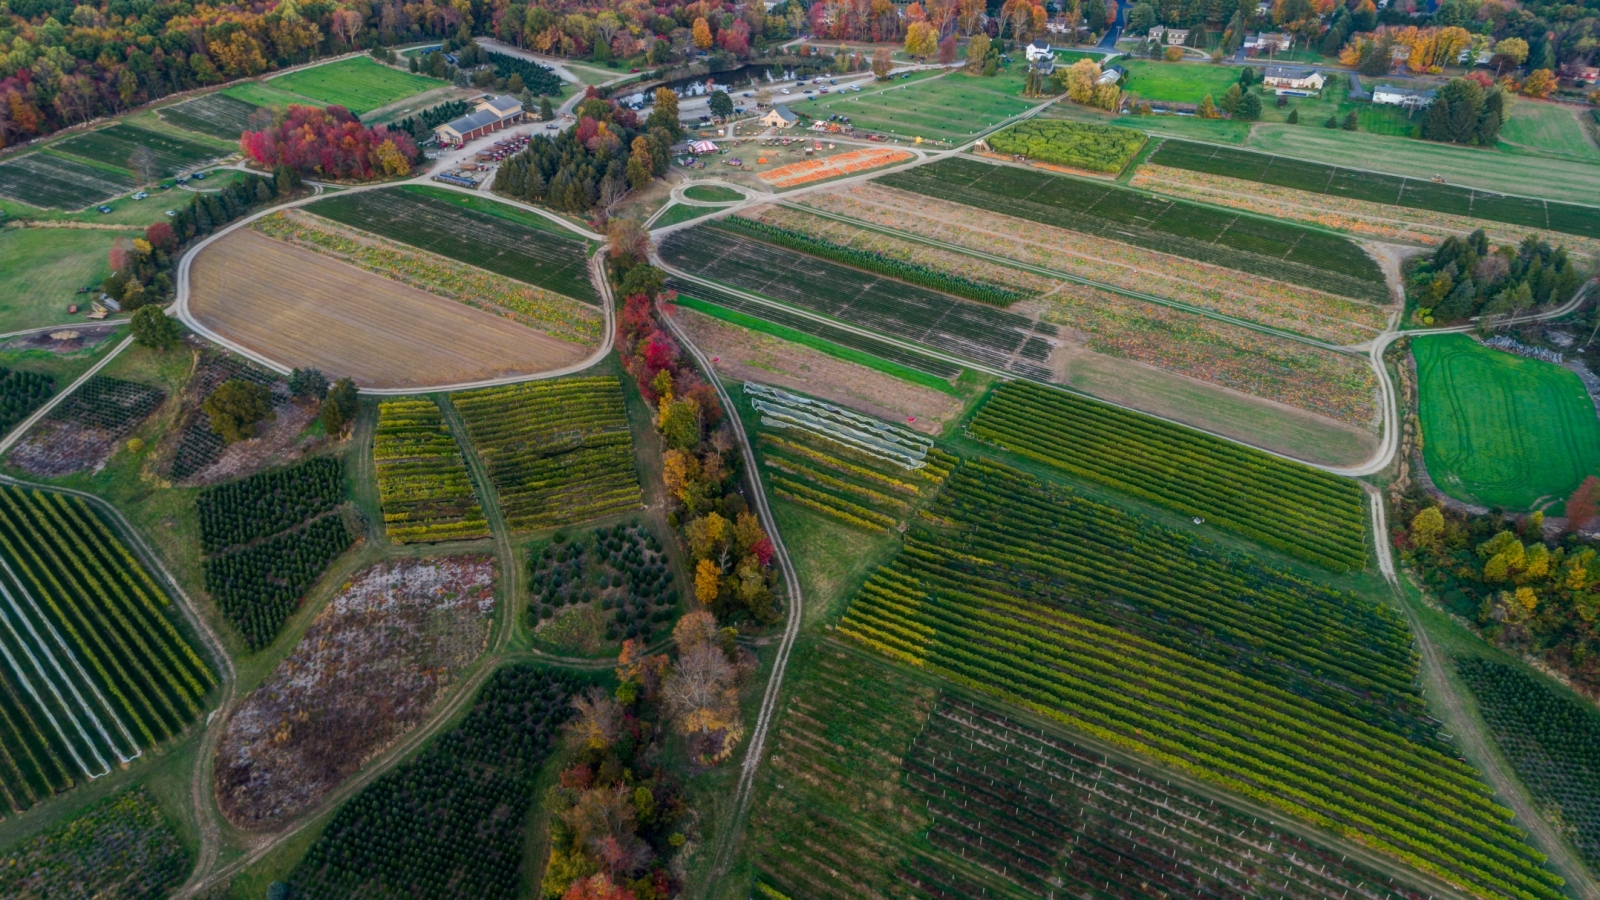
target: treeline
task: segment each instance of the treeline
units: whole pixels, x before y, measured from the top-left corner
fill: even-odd
[[[1421,315],[1442,324],[1456,322],[1478,316],[1513,315],[1534,307],[1570,300],[1582,280],[1564,247],[1553,247],[1531,234],[1518,245],[1505,244],[1491,250],[1485,231],[1480,229],[1464,239],[1453,235],[1438,247],[1431,258],[1416,265],[1409,281]]]
[[[511,84],[514,76],[519,79],[524,89],[533,95],[540,96],[558,96],[562,91],[564,82],[550,68],[533,61],[507,55],[479,49],[477,53],[483,57],[483,61],[492,65],[497,75]]]
[[[492,189],[511,197],[547,205],[556,210],[582,215],[609,208],[631,190],[643,188],[652,178],[664,175],[670,163],[670,147],[682,133],[677,121],[677,97],[665,89],[656,91],[656,108],[642,125],[633,111],[599,97],[591,87],[587,98],[575,108],[579,123],[553,137],[536,135],[525,150],[500,164]]]
[[[433,128],[468,114],[474,105],[464,100],[454,100],[443,103],[397,121],[389,126],[391,130],[404,132],[410,134],[414,141],[420,142],[432,136]]]

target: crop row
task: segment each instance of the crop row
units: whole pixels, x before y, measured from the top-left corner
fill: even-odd
[[[1016,382],[998,388],[968,427],[972,435],[1022,455],[1187,515],[1195,516],[1273,548],[1335,570],[1360,570],[1366,566],[1365,527],[1361,488],[1355,482],[1191,430],[1057,390]]]
[[[1108,174],[1120,173],[1145,144],[1145,134],[1135,129],[1086,123],[1035,118],[1020,122],[984,138],[995,152],[1019,155],[1053,164]]]
[[[920,577],[931,584],[958,584],[985,575],[1000,589],[1191,654],[1291,692],[1352,717],[1409,736],[1428,736],[1415,684],[1417,661],[1403,619],[1387,607],[1230,553],[1208,541],[1137,518],[1064,489],[1006,475],[1004,471],[971,464],[958,471],[932,510],[935,520],[957,524],[966,534],[968,558],[943,553],[942,542],[911,536],[905,551],[920,560]]]
[[[382,776],[339,809],[288,878],[296,897],[364,899],[402,895],[420,900],[513,900],[522,886],[525,824],[535,796],[535,777],[571,708],[570,697],[576,686],[567,676],[514,664],[494,672],[459,725],[436,740],[418,756]]]
[[[1350,297],[1382,303],[1390,302],[1387,285],[1378,264],[1349,239],[1281,221],[1260,219],[1182,201],[1156,197],[1121,186],[960,158],[952,158],[908,171],[892,173],[879,180],[883,185],[984,209],[1003,208],[1007,214]]]
[[[54,380],[48,375],[0,367],[0,432],[8,431],[45,401],[53,393]]]
[[[1600,239],[1600,209],[1582,205],[1504,195],[1466,187],[1342,167],[1245,150],[1167,139],[1150,159],[1152,164],[1382,204],[1433,211]]]
[[[96,374],[77,389],[64,401],[50,411],[47,418],[53,421],[67,422],[104,430],[112,440],[116,440],[136,427],[165,400],[166,394],[161,388]]]
[[[235,625],[253,650],[270,644],[328,565],[349,547],[353,539],[340,516],[328,515],[260,542],[203,561],[205,586],[224,615]]]
[[[144,748],[178,734],[201,710],[201,699],[216,681],[209,668],[168,617],[169,599],[127,548],[82,499],[59,494],[0,487],[0,643],[6,660],[0,679],[0,785],[10,806],[19,810],[83,777],[96,778]]]
[[[55,900],[59,898],[125,898],[129,900],[150,900],[167,896],[190,872],[194,857],[145,788],[134,788],[96,803],[75,816],[0,853],[0,895],[11,900]]]
[[[343,464],[339,457],[323,456],[309,459],[290,467],[268,471],[202,491],[196,500],[201,530],[202,549],[207,553],[214,553],[263,537],[278,533],[335,508],[345,500]]]
[[[181,128],[226,140],[237,141],[250,124],[250,118],[260,107],[217,91],[162,108],[158,111],[161,118]]]
[[[452,397],[475,447],[487,465],[509,528],[523,530],[580,521],[640,507],[642,500],[620,381],[614,375],[563,379],[461,393]]]
[[[822,314],[844,322],[1033,377],[1049,377],[1048,369],[1039,364],[1048,360],[1050,344],[1042,338],[1056,336],[1056,328],[1021,315],[972,303],[819,259],[799,255],[765,243],[702,227],[673,232],[660,246],[661,257],[680,270]]]
[[[724,290],[675,278],[668,278],[665,287],[677,293],[749,315],[820,338],[841,346],[864,351],[885,360],[948,380],[959,376],[963,370],[960,366],[891,344],[883,340],[810,318],[788,310],[750,301]]]
[[[798,231],[739,216],[731,216],[709,223],[707,227],[744,235],[771,244],[979,302],[1002,307],[1026,298],[1027,294],[1002,286],[979,281],[924,265],[842,245]]]
[[[130,190],[136,180],[124,170],[108,168],[45,152],[36,152],[0,161],[0,195],[34,206],[75,210],[109,199]]]
[[[977,703],[945,697],[904,759],[907,782],[933,819],[928,836],[934,845],[993,871],[999,869],[1038,896],[1056,892],[1112,898],[1144,897],[1147,891],[1198,897],[1259,896],[1337,900],[1352,895],[1370,900],[1398,897],[1423,900],[1425,893],[1392,884],[1389,877],[1255,817],[1173,787],[1170,783],[1038,730],[1029,728]]]
[[[1500,662],[1477,658],[1458,659],[1457,671],[1470,688],[1496,744],[1540,806],[1561,826],[1588,866],[1600,865],[1600,717],[1583,702],[1544,678]]]
[[[53,145],[54,150],[106,165],[131,169],[131,156],[140,149],[148,151],[153,160],[152,174],[159,178],[165,178],[226,155],[226,151],[217,149],[211,145],[120,122],[108,127],[85,133]]]
[[[657,624],[671,619],[678,597],[663,549],[650,532],[639,525],[624,526],[620,523],[608,528],[596,528],[592,535],[569,541],[558,541],[532,554],[529,561],[530,589],[533,599],[528,609],[529,625],[534,626],[559,614],[564,607],[598,603],[608,618],[605,635],[608,642],[637,637],[648,644]]]
[[[1017,703],[1097,738],[1142,754],[1319,826],[1327,827],[1484,897],[1557,898],[1562,880],[1542,867],[1544,857],[1532,849],[1471,768],[1440,752],[1174,647],[1165,646],[1075,614],[1035,603],[1010,585],[997,585],[984,574],[965,574],[936,585],[923,578],[923,551],[909,544],[895,562],[872,576],[853,601],[838,631],[893,658],[928,669],[962,685]],[[982,485],[951,483],[945,493],[979,489],[1008,504],[1034,493],[1026,476],[986,464],[978,467]],[[952,553],[969,553],[971,532],[927,541]]]
[[[490,531],[456,441],[437,406],[430,400],[407,399],[381,402],[374,447],[381,504],[389,539],[401,543],[424,541],[468,539],[487,536]]]
[[[597,296],[588,276],[586,246],[583,242],[475,210],[462,208],[443,199],[400,189],[336,195],[307,208],[318,215],[579,300],[598,305]]]

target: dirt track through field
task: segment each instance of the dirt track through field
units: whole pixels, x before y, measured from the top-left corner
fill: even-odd
[[[559,340],[484,311],[427,293],[243,228],[209,247],[193,261],[191,312],[204,326],[288,366],[319,368],[331,377],[350,376],[362,388],[399,388],[471,381],[538,372],[578,363],[587,353],[586,347]]]

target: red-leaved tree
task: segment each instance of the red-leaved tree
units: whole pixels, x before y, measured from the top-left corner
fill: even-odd
[[[1565,510],[1568,521],[1568,530],[1574,532],[1585,531],[1595,526],[1600,518],[1600,479],[1589,475],[1568,499]]]
[[[417,147],[410,136],[400,131],[390,131],[384,126],[364,127],[355,116],[342,106],[315,107],[292,105],[282,123],[262,130],[242,133],[240,147],[257,165],[267,169],[285,166],[305,174],[345,180],[366,180],[407,175],[418,155]]]

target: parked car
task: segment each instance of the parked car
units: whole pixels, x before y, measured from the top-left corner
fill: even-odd
[[[139,201],[145,199],[149,196],[148,192],[140,191],[132,195],[132,200]]]
[[[111,206],[106,205],[102,205],[97,207],[98,211],[104,214],[108,214],[114,211]]]
[[[169,209],[165,211],[165,215],[169,217],[175,217],[178,211]]]
[[[196,180],[202,180],[207,177],[208,173],[204,172],[195,172],[191,177]]]
[[[785,87],[784,89],[780,89],[780,93],[784,95],[789,95],[793,92]]]

